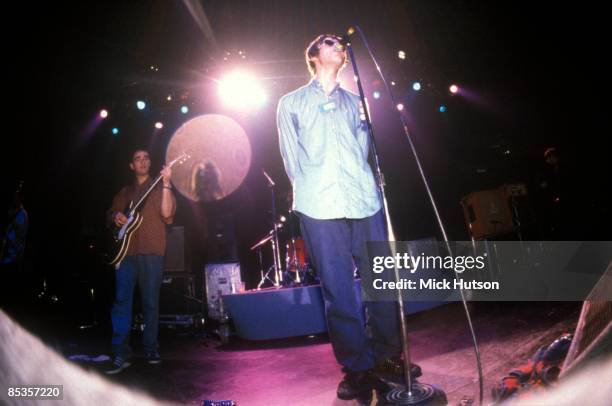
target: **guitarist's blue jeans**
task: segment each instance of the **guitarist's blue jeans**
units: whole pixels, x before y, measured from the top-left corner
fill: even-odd
[[[336,360],[348,371],[361,371],[370,369],[385,359],[399,356],[401,347],[397,306],[395,302],[383,301],[362,302],[354,282],[354,268],[364,260],[366,269],[368,260],[365,254],[365,245],[367,241],[386,241],[388,237],[382,210],[371,216],[361,219],[341,219],[319,220],[299,213],[302,234],[320,279],[325,306],[328,331]]]
[[[134,289],[137,281],[140,289],[144,319],[143,344],[145,353],[157,350],[157,346],[159,318],[159,296],[162,279],[163,263],[163,257],[155,255],[133,255],[125,257],[120,266],[115,272],[116,284],[115,300],[113,305],[111,314],[113,331],[112,338],[112,348],[114,355],[129,358],[132,354],[129,340],[132,322],[132,313]]]

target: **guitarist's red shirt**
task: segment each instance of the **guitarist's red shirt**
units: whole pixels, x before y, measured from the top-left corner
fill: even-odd
[[[174,215],[176,208],[176,199],[172,193],[172,215],[166,218],[161,216],[162,185],[161,181],[151,192],[141,208],[140,213],[143,218],[142,223],[132,236],[126,255],[142,255],[147,254],[164,256],[166,245],[166,225],[172,224]],[[112,205],[108,213],[108,218],[112,220],[113,214],[118,211],[125,212],[131,201],[136,201],[152,184],[153,180],[150,178],[140,186],[135,183],[121,189],[118,194],[114,197]]]

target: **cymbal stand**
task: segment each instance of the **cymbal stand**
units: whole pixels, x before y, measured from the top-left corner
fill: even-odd
[[[273,285],[274,281],[268,276],[269,274],[273,269],[273,267],[270,267],[267,272],[264,273],[263,263],[262,256],[262,252],[261,245],[257,247],[260,268],[260,272],[261,278],[257,286],[258,291],[268,279]]]
[[[268,182],[271,193],[272,204],[271,207],[272,211],[273,237],[271,241],[271,244],[273,252],[274,282],[274,286],[278,288],[283,281],[282,268],[280,257],[280,246],[278,240],[278,228],[276,208],[275,188],[275,182],[271,178],[266,172],[262,170],[262,171]]]

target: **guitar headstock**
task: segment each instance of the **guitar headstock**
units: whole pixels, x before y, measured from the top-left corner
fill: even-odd
[[[167,166],[172,167],[176,164],[182,165],[184,163],[189,159],[191,158],[191,154],[188,152],[183,152],[177,157],[168,164]]]

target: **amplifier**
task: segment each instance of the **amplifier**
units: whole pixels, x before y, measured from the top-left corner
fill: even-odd
[[[160,290],[160,297],[159,308],[160,318],[165,315],[193,315],[202,312],[202,298],[197,295],[195,287],[195,279],[193,275],[189,273],[168,272],[164,272],[162,276],[162,282]]]
[[[513,222],[512,213],[504,189],[498,188],[499,189],[484,190],[471,193],[464,197],[461,202],[467,227],[472,238],[479,239],[509,233],[513,231]]]

